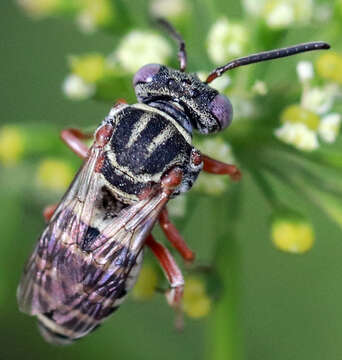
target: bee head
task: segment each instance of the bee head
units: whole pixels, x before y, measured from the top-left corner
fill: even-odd
[[[133,79],[133,84],[138,101],[147,104],[154,101],[163,100],[178,104],[183,108],[193,127],[203,134],[213,133],[223,130],[231,123],[233,114],[232,106],[229,99],[199,79],[197,75],[176,70],[159,64],[148,64],[139,69]]]

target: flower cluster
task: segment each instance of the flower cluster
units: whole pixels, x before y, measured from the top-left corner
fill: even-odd
[[[313,0],[304,0],[300,1],[292,0],[261,0],[257,1],[249,0],[244,0],[243,3],[245,10],[252,16],[262,18],[269,27],[273,29],[280,29],[289,27],[296,24],[307,24],[313,16]]]
[[[319,146],[318,135],[323,142],[331,143],[335,141],[339,131],[341,120],[341,114],[334,112],[330,112],[334,104],[334,101],[340,91],[337,83],[330,82],[322,86],[312,86],[311,81],[314,77],[314,72],[312,63],[307,61],[298,63],[297,68],[298,77],[302,84],[302,95],[300,104],[289,105],[283,112],[281,116],[282,126],[275,131],[275,135],[281,140],[296,147],[301,150],[308,151],[316,150]],[[317,60],[317,72],[328,80],[339,80],[336,77],[332,79],[331,72],[324,72],[331,67],[325,62],[330,60],[332,54],[328,54],[328,59],[324,54]]]
[[[239,23],[229,21],[227,18],[221,18],[212,26],[209,32],[207,41],[208,47],[208,52],[210,57],[213,62],[217,64],[221,64],[233,57],[241,56],[246,49],[248,42],[249,35],[248,31],[246,27]]]
[[[0,164],[7,166],[12,166],[18,163],[24,151],[25,147],[25,141],[23,133],[19,127],[15,126],[11,126],[7,125],[0,128]]]
[[[58,15],[72,15],[82,31],[86,32],[92,32],[99,28],[105,28],[112,23],[115,18],[115,10],[111,0],[67,0],[69,1],[61,0],[17,0],[18,4],[29,14],[33,17],[37,18],[41,18]]]
[[[113,97],[111,84],[119,81],[120,77],[126,74],[132,76],[139,68],[148,63],[165,63],[171,54],[171,48],[167,41],[161,36],[149,31],[144,31],[134,30],[123,37],[119,45],[112,53],[107,56],[97,53],[88,54],[81,56],[72,56],[69,61],[71,73],[66,78],[63,84],[63,90],[66,96],[74,100],[82,100],[96,96],[102,98]]]
[[[201,318],[207,316],[211,310],[212,300],[207,292],[205,281],[199,276],[190,275],[185,278],[184,296],[183,298],[182,309],[185,314],[191,318]],[[158,286],[158,279],[159,281],[158,273],[153,265],[145,263],[142,268],[137,282],[132,291],[132,295],[135,300],[144,301],[151,299],[156,294],[156,290]]]

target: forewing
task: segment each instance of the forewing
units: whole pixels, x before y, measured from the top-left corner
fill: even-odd
[[[74,320],[68,327],[73,330],[81,328],[83,332],[92,319],[100,320],[112,310],[111,306],[123,290],[126,279],[144,243],[144,239],[150,231],[162,208],[168,200],[166,195],[160,189],[145,199],[120,211],[116,218],[104,225],[99,224],[98,229],[94,234],[92,225],[94,221],[96,200],[102,184],[99,173],[95,173],[95,167],[101,154],[100,150],[94,149],[80,171],[56,210],[50,222],[41,237],[25,269],[24,274],[18,289],[18,301],[21,310],[33,315],[54,312],[54,321],[61,324]],[[89,235],[92,230],[92,240],[85,251],[82,247]],[[88,319],[87,325],[79,325],[84,317]]]
[[[75,280],[70,280],[67,274],[60,278],[61,283],[68,281],[74,283],[68,287],[72,289],[64,298],[63,302],[57,306],[49,316],[54,323],[54,329],[72,338],[78,338],[87,334],[115,310],[122,301],[124,296],[134,281],[135,276],[132,276],[132,270],[142,249],[144,242],[167,199],[162,193],[158,192],[157,194],[122,211],[112,224],[103,229],[103,233],[96,238],[87,258],[80,258],[74,248],[67,250],[64,257],[77,264],[77,270],[71,262],[65,269],[75,269]],[[61,273],[60,267],[57,272]]]
[[[85,162],[78,173],[55,211],[53,216],[39,240],[24,270],[23,276],[19,285],[17,295],[19,306],[22,311],[31,314],[35,314],[48,311],[62,301],[67,289],[61,289],[62,283],[59,279],[64,275],[59,273],[60,264],[59,266],[60,255],[67,248],[79,242],[85,235],[88,227],[87,224],[93,216],[94,206],[100,184],[98,176],[94,176],[97,162],[101,155],[102,150],[99,148],[93,148],[88,159]],[[53,295],[51,300],[46,300],[43,294],[44,290]]]

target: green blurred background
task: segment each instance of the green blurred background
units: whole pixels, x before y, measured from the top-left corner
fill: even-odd
[[[108,112],[110,104],[92,101],[71,102],[62,95],[61,83],[67,72],[66,55],[97,50],[108,54],[121,37],[97,33],[87,36],[79,32],[73,23],[67,19],[53,19],[34,21],[21,12],[13,1],[0,1],[0,25],[1,49],[0,66],[1,88],[1,124],[20,124],[26,127],[40,145],[39,150],[18,166],[10,168],[0,168],[0,227],[1,231],[0,256],[0,359],[114,359],[230,359],[215,349],[215,339],[226,332],[220,332],[220,324],[233,320],[237,325],[238,340],[234,328],[231,339],[220,339],[241,347],[245,359],[256,360],[342,359],[342,288],[341,284],[342,266],[341,258],[342,252],[341,229],[320,210],[284,188],[289,203],[306,211],[313,221],[316,232],[316,243],[312,250],[304,256],[295,256],[279,252],[273,248],[269,239],[269,225],[270,207],[246,171],[242,184],[233,187],[241,196],[237,204],[233,195],[215,198],[195,193],[188,194],[191,206],[185,219],[177,222],[181,232],[198,255],[198,264],[209,264],[212,260],[214,244],[223,236],[226,242],[225,255],[221,269],[226,266],[227,276],[224,280],[227,304],[234,312],[213,313],[203,320],[186,319],[186,328],[181,334],[173,329],[173,314],[161,294],[142,304],[130,300],[95,333],[69,347],[59,348],[45,343],[38,333],[34,319],[18,312],[15,292],[25,261],[44,225],[41,209],[48,203],[56,201],[57,197],[32,185],[34,171],[40,159],[51,152],[49,141],[58,142],[58,131],[68,126],[83,127],[96,126]],[[193,36],[189,28],[187,34],[189,59],[193,49],[205,53],[205,38]],[[220,6],[220,13],[230,16],[240,13],[240,5],[234,1],[223,1]],[[202,35],[207,33],[211,19],[195,18]],[[234,240],[230,235],[230,220],[237,206],[240,210],[238,218],[234,218]],[[60,147],[59,155],[71,160],[76,167],[79,163],[69,152]],[[190,70],[203,66],[209,62],[190,59]],[[297,42],[305,40],[309,30],[291,38]],[[193,1],[196,9],[207,6],[209,1]],[[205,11],[194,11],[193,16],[205,15]]]

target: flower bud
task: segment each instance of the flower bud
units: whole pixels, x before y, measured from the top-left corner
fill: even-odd
[[[306,109],[298,105],[291,105],[284,109],[284,110],[281,115],[281,122],[284,123],[300,123],[306,125],[307,128],[316,131],[318,128],[320,120],[319,116],[318,116],[313,112]]]
[[[204,317],[208,315],[211,309],[211,299],[207,294],[204,281],[197,277],[190,276],[185,279],[185,284],[183,302],[183,310],[189,317],[194,318],[200,318]]]
[[[51,190],[58,191],[64,191],[70,184],[74,176],[74,172],[71,166],[67,163],[65,161],[53,158],[49,158],[42,160],[38,166],[37,173],[36,177],[38,185]]]
[[[283,251],[297,254],[301,254],[307,252],[312,248],[314,241],[314,231],[311,224],[304,216],[292,211],[283,211],[273,215],[271,226],[271,239],[276,248]]]
[[[158,279],[158,275],[154,267],[150,264],[146,263],[143,266],[140,272],[137,282],[134,287],[132,291],[132,296],[137,300],[143,301],[152,298],[155,292],[157,285]]]
[[[74,56],[70,58],[70,62],[72,73],[78,76],[83,79],[87,83],[95,83],[100,80],[105,76],[106,69],[106,65],[105,58],[101,54],[95,53],[94,54],[90,54],[82,56]]]
[[[341,72],[342,64],[342,56],[335,52],[330,51],[326,53],[321,55],[320,55],[316,62],[317,73],[323,78],[334,81],[342,85],[342,70]]]
[[[25,145],[24,144],[24,136],[21,131],[19,127],[10,125],[7,125],[0,128],[0,163],[5,166],[11,166],[16,164],[20,159],[23,153]]]

